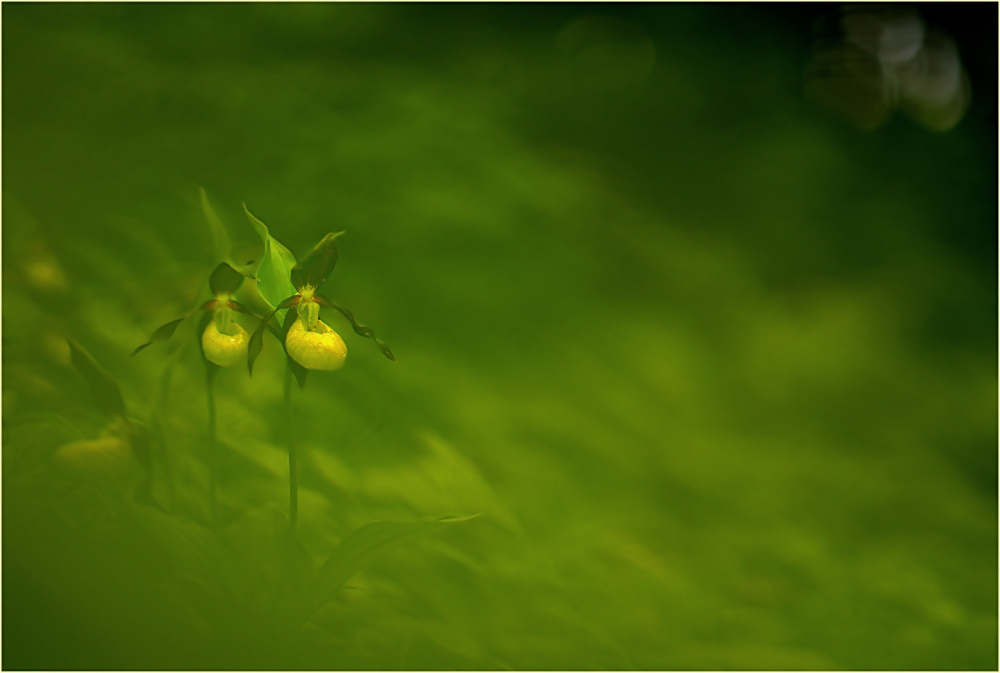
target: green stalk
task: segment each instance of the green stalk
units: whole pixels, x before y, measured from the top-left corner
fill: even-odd
[[[289,516],[290,530],[294,535],[297,523],[298,495],[297,454],[295,440],[295,429],[292,402],[292,387],[293,375],[290,365],[286,370],[284,382],[284,402],[286,415],[289,462],[289,502],[290,512]]]
[[[207,390],[208,414],[209,454],[208,462],[209,476],[209,493],[210,521],[213,527],[217,524],[217,452],[217,433],[216,406],[214,392],[214,373],[210,368],[206,378]]]

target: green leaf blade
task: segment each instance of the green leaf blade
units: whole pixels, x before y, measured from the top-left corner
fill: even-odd
[[[87,351],[73,341],[68,339],[71,353],[71,362],[86,380],[91,390],[95,403],[99,409],[113,419],[127,417],[125,403],[120,389],[117,383],[106,370],[101,367]]]
[[[169,340],[186,317],[185,316],[169,322],[156,329],[148,341],[137,347],[130,355],[133,356],[154,343]]]
[[[447,528],[455,524],[477,518],[480,514],[466,516],[450,517],[432,521],[412,522],[374,522],[362,526],[345,537],[320,569],[314,582],[299,596],[289,616],[293,627],[302,626],[318,611],[335,596],[337,591],[356,573],[373,561],[412,541]]]
[[[243,208],[248,219],[262,240],[264,247],[264,253],[257,270],[257,288],[262,298],[273,308],[278,307],[284,298],[297,293],[291,281],[291,270],[297,264],[294,255],[283,245],[271,236],[266,225],[251,214],[244,203]],[[283,318],[283,311],[279,317]]]
[[[267,326],[267,322],[274,314],[274,310],[273,312],[263,319],[258,327],[252,334],[248,343],[248,355],[247,362],[249,375],[252,376],[252,371],[253,365],[263,348],[263,336]]]

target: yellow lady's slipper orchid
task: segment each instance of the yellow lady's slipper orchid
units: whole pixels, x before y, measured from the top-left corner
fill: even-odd
[[[207,326],[202,336],[202,347],[207,360],[221,367],[231,367],[246,361],[248,349],[249,335],[242,327],[234,322],[230,321],[225,332],[220,331],[217,320],[213,319]]]
[[[294,360],[307,369],[320,370],[334,370],[339,368],[343,365],[346,358],[347,350],[346,345],[337,332],[328,327],[324,322],[317,320],[312,330],[307,329],[302,319],[298,318],[288,331],[285,343],[287,352]]]

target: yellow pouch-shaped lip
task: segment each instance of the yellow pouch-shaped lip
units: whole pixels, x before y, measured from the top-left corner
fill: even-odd
[[[301,320],[297,319],[288,332],[285,343],[287,352],[294,360],[307,369],[320,370],[334,370],[339,368],[343,365],[346,358],[347,350],[346,345],[338,334],[321,321],[317,321],[313,331],[307,330]]]
[[[207,360],[221,367],[229,367],[246,362],[249,337],[246,331],[236,323],[231,323],[236,333],[232,335],[224,334],[219,331],[215,320],[212,320],[206,328],[202,336],[202,346]]]

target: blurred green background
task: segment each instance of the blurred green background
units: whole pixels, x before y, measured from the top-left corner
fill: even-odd
[[[924,8],[924,20],[954,37],[971,82],[972,104],[958,125],[942,134],[895,113],[875,130],[859,130],[803,95],[819,25],[837,20],[834,5],[13,4],[3,5],[3,666],[7,669],[997,669],[996,5]],[[288,509],[281,348],[270,336],[251,380],[241,368],[220,372],[216,384],[222,446],[221,529],[206,532],[206,396],[193,326],[129,359],[155,328],[195,307],[216,259],[197,197],[202,186],[247,261],[259,256],[241,201],[299,257],[328,231],[347,230],[326,293],[376,330],[398,356],[392,364],[336,315],[323,315],[349,345],[348,363],[337,373],[314,373],[296,401],[301,449],[300,538],[317,561],[365,522],[486,512],[374,561],[301,634],[275,634],[206,608],[219,588],[179,561],[209,534],[230,554],[222,579],[257,597]],[[156,506],[132,502],[139,467],[118,478],[90,478],[63,469],[52,459],[61,445],[97,436],[104,424],[80,375],[68,365],[67,336],[81,343],[120,383],[130,412],[156,429],[173,470],[173,487],[156,475]]]

